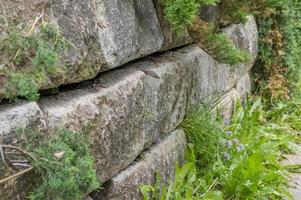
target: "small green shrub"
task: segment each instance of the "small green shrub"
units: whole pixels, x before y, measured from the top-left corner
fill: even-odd
[[[20,131],[21,138],[23,139],[23,148],[33,156],[36,160],[31,160],[31,164],[34,168],[35,172],[41,176],[41,181],[40,179],[33,192],[29,194],[29,199],[34,200],[43,200],[47,199],[64,200],[81,200],[87,193],[97,189],[99,186],[99,182],[97,178],[95,170],[93,169],[94,159],[90,152],[89,146],[89,141],[85,132],[76,132],[63,129],[58,131],[52,135],[43,134],[39,132],[27,130]]]
[[[16,100],[19,95],[33,101],[39,99],[39,89],[51,83],[52,78],[57,77],[64,71],[64,66],[61,60],[61,54],[66,50],[68,46],[58,27],[50,20],[41,19],[35,23],[31,24],[12,22],[6,27],[5,31],[0,38],[0,53],[1,51],[0,61],[1,65],[0,74],[4,74],[7,80],[5,86],[5,98]]]
[[[172,29],[178,32],[182,32],[187,30],[191,36],[200,47],[214,58],[220,62],[232,65],[240,63],[245,63],[249,61],[250,57],[247,53],[235,48],[232,41],[228,38],[223,33],[219,33],[212,24],[207,23],[201,20],[198,16],[198,14],[200,7],[208,5],[216,5],[217,0],[164,0],[164,10],[166,18],[171,25]]]
[[[223,148],[220,142],[222,135],[223,131],[220,129],[218,124],[208,116],[211,116],[211,113],[209,109],[202,107],[187,115],[183,122],[182,122],[180,126],[185,132],[190,143],[193,144],[193,149],[195,153],[196,158],[196,162],[200,170],[201,169],[206,169],[211,167],[217,159],[218,160]]]

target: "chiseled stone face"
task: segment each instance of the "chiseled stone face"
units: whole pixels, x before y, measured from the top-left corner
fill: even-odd
[[[13,18],[29,23],[33,23],[35,19],[43,13],[51,18],[59,27],[66,39],[71,44],[68,51],[62,55],[64,64],[66,67],[66,73],[61,77],[56,77],[46,86],[42,88],[49,88],[58,86],[64,84],[74,83],[93,78],[101,71],[105,71],[158,51],[161,49],[164,39],[158,19],[156,10],[151,0],[70,0],[19,0],[21,1],[13,0],[9,1],[5,0],[0,0],[0,22],[3,26],[9,20]]]
[[[86,125],[90,125],[92,129],[91,133],[92,146],[92,150],[96,160],[95,168],[101,181],[106,181],[128,165],[134,160],[143,149],[144,143],[143,126],[144,108],[145,110],[144,99],[144,88],[143,83],[144,73],[140,71],[126,70],[118,70],[113,73],[107,73],[95,80],[93,84],[86,88],[73,90],[52,98],[42,99],[41,106],[47,118],[47,123],[50,128],[63,127],[69,128],[75,130],[80,130]]]
[[[96,14],[98,27],[98,36],[105,62],[105,68],[114,68],[130,61],[150,54],[160,50],[164,40],[160,25],[158,20],[157,13],[153,4],[152,0],[96,0],[97,8]]]
[[[37,128],[41,128],[45,126],[44,116],[42,111],[36,102],[21,102],[20,103],[12,104],[6,104],[0,105],[0,143],[13,143],[18,141],[14,141],[13,137],[15,132],[19,129],[30,128],[32,127]]]
[[[154,184],[156,177],[156,173],[160,173],[161,181],[165,183],[171,182],[169,181],[173,179],[176,163],[180,164],[184,161],[186,146],[187,145],[185,133],[181,130],[176,130],[169,135],[161,141],[161,143],[152,146],[149,151],[145,152],[142,156],[140,160],[130,166],[113,178],[103,186],[104,189],[101,193],[94,197],[95,200],[138,200],[142,199],[139,188],[141,184]]]
[[[61,54],[63,64],[65,67],[63,76],[55,77],[52,78],[51,83],[41,86],[43,88],[47,88],[56,87],[63,84],[74,83],[93,78],[99,73],[103,60],[101,53],[100,44],[97,35],[98,26],[97,26],[95,13],[96,11],[96,3],[92,0],[73,0],[75,1],[67,0],[9,0],[0,0],[0,24],[4,25],[9,21],[15,19],[20,22],[25,23],[31,26],[37,18],[43,15],[45,19],[51,18],[58,26],[63,35],[70,45],[69,49],[62,55]]]

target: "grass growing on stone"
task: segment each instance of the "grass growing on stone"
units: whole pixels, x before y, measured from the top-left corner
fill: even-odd
[[[167,20],[171,25],[172,29],[178,32],[188,31],[191,37],[195,40],[196,44],[218,61],[224,63],[228,64],[233,65],[240,63],[247,63],[250,59],[250,55],[242,50],[236,49],[232,41],[224,34],[218,31],[216,27],[212,24],[204,21],[198,16],[199,10],[202,6],[215,5],[220,1],[216,0],[163,0],[164,10],[165,16]]]
[[[28,130],[19,131],[22,139],[23,149],[30,153],[34,159],[30,160],[30,164],[34,167],[34,171],[41,176],[36,187],[35,187],[33,192],[30,192],[29,199],[34,200],[43,200],[47,199],[64,200],[80,200],[88,193],[97,189],[100,185],[94,169],[93,170],[94,158],[89,150],[90,143],[86,133],[84,132],[76,132],[63,129],[56,132],[56,133],[50,136],[39,132]]]
[[[190,153],[183,167],[177,169],[175,179],[166,187],[142,186],[143,195],[145,200],[151,200],[155,199],[166,200],[178,200],[182,199],[193,200],[221,200],[225,199],[229,200],[264,199],[291,199],[288,183],[288,172],[289,166],[282,166],[280,162],[283,154],[294,150],[294,142],[300,141],[300,112],[301,110],[300,101],[297,99],[284,103],[279,103],[266,111],[262,99],[256,99],[255,101],[244,106],[238,106],[231,121],[225,124],[215,122],[215,119],[211,118],[208,110],[201,109],[187,116],[181,126],[187,134],[188,139],[190,143],[189,148]]]
[[[16,100],[18,96],[27,98],[29,100],[37,100],[39,97],[39,90],[40,88],[50,84],[52,79],[61,75],[64,70],[64,66],[61,60],[61,55],[66,49],[68,45],[55,23],[49,19],[41,16],[31,24],[20,22],[11,21],[5,26],[1,27],[3,30],[0,36],[0,81],[4,82],[4,94],[0,94],[0,96],[5,96],[6,98]]]

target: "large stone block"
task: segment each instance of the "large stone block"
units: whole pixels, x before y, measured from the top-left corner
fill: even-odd
[[[130,61],[150,54],[160,50],[164,39],[162,34],[155,7],[154,6],[152,0],[97,0],[97,6],[98,10],[97,15],[98,22],[101,26],[98,30],[99,40],[101,44],[103,55],[104,55],[106,68],[114,68]]]
[[[42,99],[41,106],[47,118],[47,125],[52,128],[63,127],[76,130],[80,130],[87,125],[91,125],[91,139],[93,143],[92,148],[96,161],[95,168],[101,181],[106,181],[131,163],[143,149],[144,144],[143,125],[144,112],[145,108],[144,101],[144,73],[140,71],[128,70],[117,70],[112,73],[107,73],[98,78],[83,89],[75,89],[71,91],[60,94],[54,97]]]
[[[144,126],[145,128],[145,142],[146,147],[152,144],[156,138],[163,134],[169,133],[174,130],[181,122],[184,118],[186,110],[186,105],[188,101],[188,93],[191,89],[191,69],[195,63],[194,60],[195,56],[193,53],[189,54],[183,54],[175,52],[170,52],[160,56],[144,60],[134,65],[136,67],[146,73],[145,84],[145,100],[146,110]]]
[[[185,133],[181,130],[176,130],[165,138],[162,142],[151,147],[152,148],[141,156],[142,159],[127,168],[112,179],[103,186],[103,191],[99,194],[94,197],[95,200],[138,200],[142,199],[139,188],[143,184],[154,184],[156,180],[156,173],[159,173],[161,178],[162,182],[166,183],[170,182],[173,178],[176,164],[184,161],[186,145],[186,138]]]
[[[66,64],[66,72],[63,78],[59,78],[53,79],[51,84],[44,87],[54,87],[63,84],[77,82],[95,77],[100,69],[102,61],[102,57],[100,53],[100,45],[99,40],[97,37],[97,23],[95,14],[96,10],[96,5],[91,0],[87,1],[55,0],[57,1],[45,0],[28,0],[12,1],[0,0],[1,7],[0,8],[0,24],[4,25],[9,21],[15,19],[18,21],[28,23],[30,24],[34,22],[36,18],[42,15],[50,17],[56,22],[66,38],[70,43],[70,49],[63,55],[65,66]]]
[[[64,65],[66,65],[66,69],[64,74],[51,78],[53,79],[46,85],[40,87],[44,89],[58,86],[64,84],[74,83],[93,78],[101,71],[105,71],[122,65],[123,64],[150,54],[160,50],[164,39],[155,9],[152,0],[89,0],[85,1],[77,0],[58,0],[54,1],[50,0],[28,0],[12,1],[0,0],[0,24],[4,26],[10,19],[16,19],[30,24],[34,22],[36,18],[43,13],[57,23],[66,39],[71,44],[69,50],[62,55]],[[3,90],[3,84],[1,84],[0,90]]]

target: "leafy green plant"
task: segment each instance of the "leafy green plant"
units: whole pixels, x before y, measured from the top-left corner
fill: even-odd
[[[217,122],[216,122],[209,117],[207,117],[212,115],[209,109],[204,107],[200,107],[186,116],[186,117],[180,126],[185,132],[187,136],[189,142],[192,143],[196,158],[196,163],[200,169],[204,169],[208,167],[212,167],[212,164],[217,160],[218,160],[223,148],[221,144],[221,140],[223,131],[220,128]]]
[[[39,97],[39,89],[46,86],[51,82],[52,78],[58,77],[64,70],[64,66],[61,60],[61,55],[68,47],[67,43],[56,25],[49,19],[45,19],[41,17],[36,20],[33,24],[29,25],[25,23],[10,22],[3,33],[0,38],[0,50],[1,54],[0,59],[0,75],[5,76],[6,83],[4,87],[5,93],[5,97],[9,99],[15,99],[19,96],[27,98],[29,100],[37,100]]]
[[[187,117],[181,126],[185,130],[192,152],[181,172],[181,168],[176,171],[176,177],[182,174],[189,164],[190,166],[190,173],[189,177],[194,177],[188,189],[186,186],[188,178],[177,178],[166,188],[172,188],[169,197],[164,196],[166,189],[162,190],[162,186],[153,188],[154,187],[148,186],[152,189],[142,191],[144,196],[153,194],[152,199],[185,199],[185,194],[191,194],[188,199],[199,200],[234,199],[238,200],[253,199],[292,199],[288,189],[288,170],[299,169],[300,166],[281,166],[282,153],[293,152],[293,144],[300,135],[296,134],[301,130],[299,126],[300,106],[299,101],[295,100],[288,104],[271,107],[267,107],[261,99],[255,99],[255,101],[243,106],[239,104],[230,122],[222,126],[214,120],[217,120],[210,116],[209,110],[205,110],[194,112]],[[173,187],[174,183],[177,187]]]
[[[51,135],[42,134],[41,132],[26,130],[20,131],[23,147],[25,150],[31,154],[31,164],[34,168],[35,173],[39,174],[42,177],[38,181],[34,191],[29,195],[29,199],[36,200],[52,199],[59,200],[74,200],[81,199],[89,192],[93,191],[99,187],[99,182],[96,176],[96,172],[93,168],[94,158],[91,154],[89,148],[89,141],[85,132],[76,132],[63,129],[57,131],[55,134]]]
[[[171,25],[173,30],[177,32],[182,32],[187,30],[191,36],[199,46],[217,60],[221,62],[226,63],[232,65],[240,63],[245,63],[250,60],[250,56],[245,52],[241,50],[235,48],[232,41],[222,33],[218,32],[215,27],[211,24],[205,22],[198,17],[198,13],[201,6],[212,5],[216,5],[217,0],[164,0],[164,10],[166,18]]]

